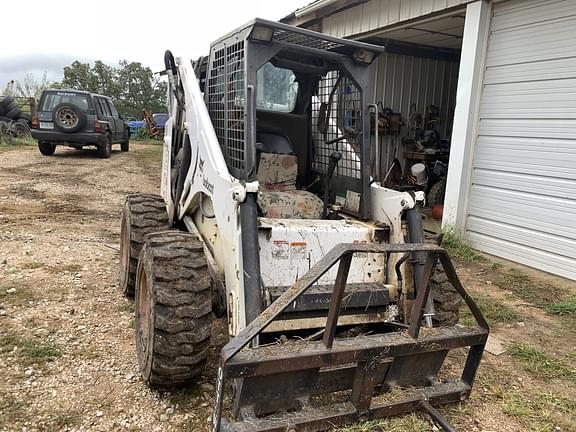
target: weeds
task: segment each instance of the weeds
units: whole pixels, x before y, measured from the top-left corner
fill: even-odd
[[[44,264],[35,260],[33,260],[21,264],[20,267],[23,269],[36,269],[42,267],[43,267]]]
[[[554,430],[574,430],[576,426],[575,420],[576,416],[576,404],[573,400],[550,393],[544,393],[531,397],[526,396],[515,392],[510,391],[505,393],[500,405],[503,413],[519,420],[532,431],[537,432],[546,432]]]
[[[572,368],[563,361],[550,356],[540,349],[525,343],[512,345],[507,352],[514,357],[522,360],[524,364],[524,369],[536,377],[543,379],[568,379],[576,382],[576,369]]]
[[[2,134],[0,131],[0,152],[10,150],[16,147],[31,146],[36,146],[37,142],[31,137],[27,138],[16,138],[9,134]]]
[[[549,313],[555,315],[568,316],[572,316],[576,315],[576,297],[572,297],[572,298],[562,301],[555,303],[550,304],[545,307],[545,310]]]
[[[460,259],[469,262],[487,262],[488,260],[482,255],[468,244],[465,240],[454,233],[450,231],[446,231],[443,236],[442,245],[451,257]]]
[[[147,164],[152,164],[157,165],[161,164],[163,152],[163,147],[159,144],[150,144],[145,146],[143,150],[138,153],[141,160]]]
[[[10,352],[17,348],[17,352],[21,356],[25,363],[41,363],[54,360],[62,356],[63,352],[61,348],[56,344],[49,342],[45,343],[31,338],[25,338],[12,333],[0,336],[0,354]]]
[[[76,426],[81,423],[82,415],[77,411],[67,411],[69,412],[64,412],[56,415],[51,421],[51,426],[53,426],[54,430],[69,430],[67,429],[73,426]]]
[[[135,311],[135,307],[134,303],[126,300],[116,306],[117,311],[120,312],[134,313]]]
[[[334,429],[335,432],[426,432],[434,430],[430,422],[426,420],[421,414],[413,413],[402,417],[370,421],[357,425],[353,425]]]
[[[7,426],[10,424],[12,424],[26,416],[26,409],[30,404],[22,400],[18,400],[13,394],[9,393],[5,393],[0,390],[0,429],[3,424]]]
[[[484,294],[474,294],[474,299],[489,324],[502,323],[508,323],[520,321],[522,318],[516,311],[499,300]],[[462,321],[464,325],[473,324],[474,322],[472,315],[468,308],[464,308],[462,311]]]
[[[15,306],[19,306],[27,304],[31,301],[34,301],[37,297],[36,293],[28,286],[21,283],[11,283],[13,284],[0,285],[0,302],[4,302]]]
[[[78,272],[82,270],[83,266],[78,264],[58,264],[56,265],[49,266],[48,265],[47,270],[52,273],[62,273],[67,272],[74,273]]]

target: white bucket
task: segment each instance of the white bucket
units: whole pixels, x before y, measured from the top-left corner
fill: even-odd
[[[419,186],[425,186],[427,183],[427,179],[428,181],[426,167],[423,163],[417,163],[411,166],[411,173],[414,178],[415,178],[415,183]]]

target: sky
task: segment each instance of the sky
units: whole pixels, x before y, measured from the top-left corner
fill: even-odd
[[[171,49],[175,56],[182,56],[194,59],[207,54],[211,42],[256,17],[279,20],[312,0],[173,0],[169,1],[129,0],[113,0],[54,2],[43,0],[26,0],[26,10],[30,12],[24,17],[21,3],[17,1],[2,2],[1,16],[23,18],[2,20],[2,35],[17,35],[11,43],[3,38],[0,51],[0,93],[9,79],[22,80],[27,73],[32,73],[38,81],[46,71],[49,82],[61,80],[63,67],[77,60],[88,62],[99,60],[114,66],[121,60],[136,61],[148,66],[155,72],[163,70],[163,54],[166,49]]]

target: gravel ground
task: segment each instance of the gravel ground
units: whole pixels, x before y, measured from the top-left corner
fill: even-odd
[[[140,380],[133,339],[133,305],[122,297],[118,289],[119,216],[125,195],[132,192],[159,193],[161,145],[133,144],[130,153],[114,151],[110,159],[97,159],[93,151],[81,151],[58,147],[55,157],[43,157],[32,147],[22,147],[17,150],[0,153],[0,431],[91,430],[95,431],[128,430],[167,431],[187,429],[205,430],[212,396],[211,384],[206,384],[192,391],[163,394],[149,390]],[[195,403],[186,403],[186,410],[179,407],[190,398]]]
[[[0,432],[15,431],[207,431],[212,404],[215,363],[218,351],[225,342],[225,323],[217,320],[213,335],[213,346],[206,377],[196,387],[167,393],[149,390],[140,379],[133,338],[134,306],[119,293],[118,278],[120,212],[126,194],[133,192],[159,193],[161,149],[159,144],[133,143],[129,153],[113,152],[111,159],[98,159],[94,152],[58,148],[55,157],[43,157],[34,146],[0,147]],[[499,355],[485,354],[470,401],[439,409],[459,430],[483,432],[576,431],[576,289],[573,283],[492,259],[457,263],[458,272],[466,288],[478,298],[491,324],[491,334],[507,351]],[[421,413],[403,417],[345,428],[340,432],[428,431],[439,430]],[[462,362],[462,356],[455,356],[454,364]]]

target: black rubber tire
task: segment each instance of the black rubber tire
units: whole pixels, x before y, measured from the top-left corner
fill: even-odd
[[[39,150],[42,155],[49,156],[53,155],[55,153],[56,145],[50,143],[44,142],[39,142],[38,145]]]
[[[430,279],[430,287],[434,302],[435,314],[433,318],[435,325],[440,326],[451,326],[456,325],[459,321],[459,310],[462,303],[462,299],[456,290],[448,280],[446,275],[440,263],[438,263],[435,269],[434,274]]]
[[[110,133],[107,132],[105,135],[105,142],[103,145],[99,145],[97,148],[97,153],[98,157],[103,158],[109,158],[111,157],[112,147],[112,141]]]
[[[427,195],[427,202],[428,208],[438,204],[442,205],[444,204],[446,185],[446,176],[433,184],[429,191]]]
[[[122,213],[120,240],[120,281],[119,285],[122,292],[127,298],[134,298],[135,294],[135,283],[138,260],[146,235],[152,233],[169,229],[169,221],[165,203],[161,196],[150,194],[131,194],[126,197]]]
[[[4,109],[5,112],[7,108],[13,101],[14,103],[14,98],[10,96],[6,96],[1,99],[0,100],[0,107]]]
[[[211,281],[202,242],[194,235],[177,231],[164,231],[148,235],[140,256],[137,275],[136,306],[136,346],[140,370],[146,384],[152,387],[178,387],[195,383],[204,370],[210,349],[212,300],[211,296]]]
[[[61,103],[55,107],[52,113],[52,118],[55,128],[66,133],[72,133],[80,131],[86,124],[86,114],[76,105],[69,103]],[[68,111],[70,120],[75,120],[72,124],[63,123],[62,118],[69,118],[65,115]]]
[[[23,120],[27,122],[27,123],[31,123],[32,118],[31,114],[30,114],[26,112],[21,112],[21,113],[18,120]]]
[[[30,137],[31,135],[31,131],[28,125],[24,119],[22,123],[20,120],[12,124],[12,126],[13,132],[15,137],[19,138],[23,138]]]
[[[129,139],[124,140],[126,141],[121,142],[121,151],[124,152],[128,152],[129,150]]]
[[[14,120],[18,118],[20,115],[22,111],[21,110],[17,105],[9,110],[6,111],[5,116],[6,117],[7,117]]]

